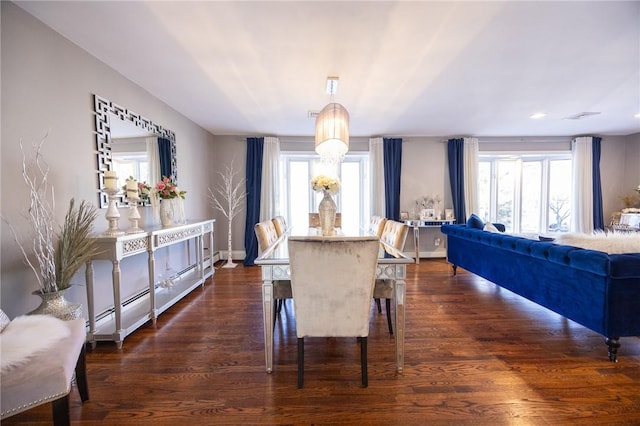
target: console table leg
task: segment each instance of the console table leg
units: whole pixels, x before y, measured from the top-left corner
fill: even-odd
[[[617,362],[617,352],[620,346],[619,339],[620,338],[614,337],[611,338],[605,338],[605,343],[607,344],[608,348],[608,352],[609,360],[612,362]]]

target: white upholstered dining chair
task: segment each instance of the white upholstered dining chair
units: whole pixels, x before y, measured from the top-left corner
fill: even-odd
[[[391,220],[386,220],[380,239],[398,251],[403,251],[408,233],[409,227],[404,223]],[[391,317],[391,306],[390,299],[395,298],[392,280],[381,280],[376,280],[376,285],[374,293],[374,298],[379,312],[381,312],[381,306],[380,299],[385,299],[385,304],[389,333],[393,335],[393,329]],[[395,253],[385,248],[386,253],[391,256],[398,257]]]
[[[275,225],[273,220],[266,220],[256,224],[254,227],[255,234],[258,241],[258,254],[259,256],[271,245],[279,238]],[[291,288],[291,284],[289,280],[277,280],[273,282],[274,312],[273,322],[275,327],[276,317],[281,311],[284,300],[292,298]]]
[[[277,236],[279,237],[286,231],[287,227],[285,218],[282,216],[275,216],[272,220]]]
[[[379,237],[379,238],[382,236],[387,219],[383,217],[377,216],[373,216],[370,218],[369,231],[370,233]]]
[[[367,339],[369,332],[369,312],[375,278],[379,244],[378,237],[290,237],[288,241],[290,261],[291,282],[298,341],[298,388],[302,388],[304,381],[304,337],[358,337],[361,347],[361,371],[363,388],[368,386],[367,362]]]
[[[319,228],[320,226],[320,222],[319,213],[309,213],[309,227],[315,228]],[[334,224],[335,228],[341,228],[341,213],[337,211]]]

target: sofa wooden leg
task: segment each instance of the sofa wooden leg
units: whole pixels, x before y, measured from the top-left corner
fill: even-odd
[[[608,348],[608,352],[609,360],[612,362],[617,362],[617,352],[620,346],[619,339],[618,337],[613,337],[611,338],[605,338],[605,343],[607,344]]]
[[[53,415],[53,420],[54,426],[70,426],[69,398],[69,394],[68,394],[60,398],[51,402],[52,409]]]
[[[457,270],[457,265],[452,265],[452,268],[453,276],[456,276]]]

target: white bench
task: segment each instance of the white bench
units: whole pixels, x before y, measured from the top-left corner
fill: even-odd
[[[89,399],[85,359],[86,326],[84,318],[68,321],[58,320],[68,328],[67,336],[54,341],[44,349],[23,354],[23,360],[19,364],[2,369],[0,380],[0,420],[14,415],[45,403],[51,402],[52,406],[54,425],[70,425],[69,406],[69,396],[73,374],[75,370],[77,387],[83,403]],[[16,353],[17,346],[15,336],[28,341],[28,335],[32,330],[23,330],[14,326],[9,334],[10,325],[0,335],[0,356],[9,356],[9,352]]]

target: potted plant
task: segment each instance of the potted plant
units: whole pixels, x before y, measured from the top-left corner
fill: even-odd
[[[38,144],[34,144],[35,156],[28,164],[21,144],[23,156],[22,175],[29,189],[30,204],[25,217],[32,227],[33,234],[31,246],[36,259],[32,260],[13,227],[9,225],[12,234],[21,251],[26,262],[35,274],[39,287],[34,293],[42,297],[43,301],[39,307],[30,313],[51,314],[63,319],[72,319],[81,316],[81,306],[68,303],[64,297],[64,293],[71,285],[71,280],[80,267],[93,257],[97,252],[96,241],[90,238],[97,213],[94,206],[83,201],[78,206],[73,198],[69,202],[63,225],[58,227],[55,222],[53,190],[49,189],[48,175],[49,168],[42,158],[41,149],[44,139]]]

